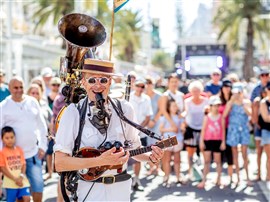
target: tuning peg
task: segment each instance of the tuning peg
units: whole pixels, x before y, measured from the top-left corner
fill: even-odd
[[[104,149],[107,150],[111,149],[113,146],[111,142],[105,142],[104,145]]]
[[[119,150],[121,146],[122,147],[123,146],[121,142],[119,141],[115,141],[114,143],[114,147],[115,146],[117,150]]]

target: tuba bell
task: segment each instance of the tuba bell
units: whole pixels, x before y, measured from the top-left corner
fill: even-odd
[[[67,85],[62,89],[62,93],[65,97],[66,104],[75,103],[79,101],[81,95],[83,94],[84,90],[81,88],[79,83],[80,77],[79,73],[73,69],[81,69],[84,61],[84,57],[87,55],[88,58],[94,58],[95,54],[94,50],[105,41],[106,37],[106,32],[104,27],[98,20],[94,18],[84,14],[73,13],[64,16],[59,20],[58,24],[58,28],[59,32],[63,38],[66,42],[66,56],[60,58],[60,67],[59,76]]]

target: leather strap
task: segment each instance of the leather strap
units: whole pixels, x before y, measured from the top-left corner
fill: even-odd
[[[121,173],[116,175],[109,175],[101,177],[91,182],[94,182],[108,184],[113,184],[113,183],[125,181],[130,179],[131,177],[131,175],[127,174],[127,172],[125,171]]]

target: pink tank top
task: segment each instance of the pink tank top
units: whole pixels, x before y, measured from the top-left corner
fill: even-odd
[[[207,123],[205,131],[204,140],[222,140],[222,133],[223,135],[222,126],[222,117],[219,113],[219,118],[215,120],[212,120],[208,115],[207,118]]]

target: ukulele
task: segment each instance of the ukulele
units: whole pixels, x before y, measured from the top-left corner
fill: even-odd
[[[97,179],[107,170],[115,169],[119,169],[121,170],[123,165],[121,164],[119,165],[108,165],[95,167],[91,168],[87,168],[79,170],[78,169],[78,174],[81,179],[85,181],[92,181]],[[75,156],[75,157],[84,158],[94,158],[99,156],[104,152],[107,150],[101,150],[103,151],[94,148],[88,147],[84,147],[79,150]],[[178,142],[176,136],[175,136],[159,141],[153,146],[157,146],[162,149],[169,147],[171,147],[178,144]],[[146,146],[148,147],[144,147],[132,150],[129,150],[130,156],[131,157],[145,153],[152,151],[151,146]]]

